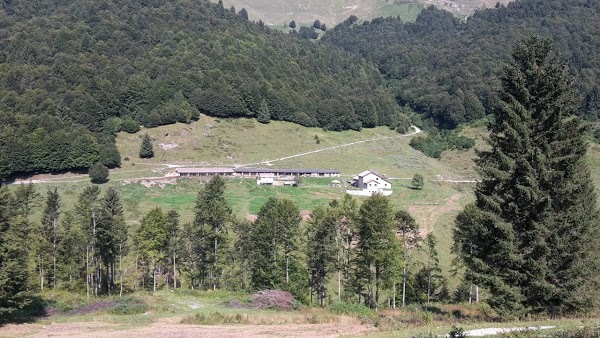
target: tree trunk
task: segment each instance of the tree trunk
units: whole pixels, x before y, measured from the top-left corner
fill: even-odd
[[[337,272],[338,292],[338,301],[341,301],[341,263],[339,238],[340,236],[338,228],[337,230],[336,228],[336,239],[335,237],[336,243],[336,248],[337,268]]]
[[[402,307],[405,307],[406,303],[406,291],[407,273],[407,268],[406,261],[403,267],[403,276],[402,295]]]
[[[173,281],[174,283],[173,288],[176,289],[177,287],[177,280],[176,263],[176,258],[175,249],[173,252]]]
[[[89,262],[89,246],[86,246],[86,294],[88,299],[90,295],[90,281]]]
[[[214,272],[213,281],[213,290],[216,290],[218,281],[217,280],[217,244],[218,242],[217,237],[215,237],[214,242],[214,263],[213,274]]]
[[[396,294],[397,290],[396,283],[393,284],[393,289],[392,304],[391,304],[393,309],[397,308],[396,307]]]
[[[154,264],[153,262],[153,267],[152,271],[153,275],[153,292],[157,291],[156,290],[156,269]]]
[[[123,282],[122,263],[122,244],[119,244],[119,265],[120,289],[119,296],[122,297],[123,289]]]
[[[41,255],[38,255],[39,269],[40,281],[40,285],[42,292],[44,289],[44,273],[42,259]]]
[[[289,255],[290,254],[286,255],[286,268],[285,266],[286,274],[286,284],[289,284]]]
[[[379,265],[376,265],[375,268],[375,311],[378,311],[379,301],[379,294],[380,274],[380,269]]]

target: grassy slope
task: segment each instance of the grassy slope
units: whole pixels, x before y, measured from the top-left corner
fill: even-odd
[[[382,138],[386,139],[361,143],[271,163],[272,167],[287,168],[316,168],[337,169],[341,171],[343,181],[363,170],[375,170],[392,178],[394,193],[390,198],[395,208],[408,209],[424,230],[434,232],[439,239],[439,248],[443,270],[449,272],[452,256],[450,252],[453,220],[458,211],[471,200],[473,184],[461,183],[435,182],[439,178],[459,180],[477,177],[473,169],[474,150],[445,152],[441,160],[429,159],[407,145],[411,137],[404,137],[384,127],[360,131],[328,132],[315,128],[306,128],[284,122],[273,122],[264,126],[251,119],[214,119],[202,115],[200,121],[188,125],[180,124],[145,130],[133,135],[121,133],[116,140],[123,157],[129,157],[121,169],[112,172],[108,185],[113,186],[120,192],[125,206],[127,221],[134,227],[151,208],[158,207],[177,210],[181,214],[183,222],[192,221],[196,195],[206,182],[194,179],[180,179],[176,185],[166,184],[147,187],[139,183],[123,184],[132,177],[161,176],[172,169],[159,163],[213,165],[229,165],[257,163],[304,152],[332,147],[353,142]],[[343,196],[344,188],[329,188],[330,179],[307,178],[300,188],[257,186],[254,179],[236,179],[227,180],[227,196],[236,216],[243,218],[256,213],[269,196],[292,199],[301,210],[309,210]],[[63,204],[68,208],[74,205],[80,192],[89,183],[86,177],[74,179],[58,180],[39,186],[38,190],[44,197],[47,187],[57,186],[62,196]],[[154,140],[156,157],[145,161],[137,158],[141,136],[147,131]],[[590,165],[596,186],[600,186],[600,146],[594,144],[590,149]],[[483,137],[486,131],[482,128],[466,128],[462,133],[476,139],[478,148],[484,147]],[[426,179],[425,188],[419,192],[408,187],[411,176],[420,172]],[[179,146],[168,151],[158,147],[158,143],[175,143]],[[35,218],[40,218],[41,204],[36,210]],[[315,135],[319,136],[320,144],[315,142]],[[267,164],[256,164],[259,168]]]
[[[194,179],[181,179],[174,185],[146,187],[139,183],[123,184],[125,180],[137,176],[157,176],[171,170],[155,163],[193,163],[202,161],[208,164],[228,165],[255,162],[362,140],[384,137],[389,139],[362,143],[273,163],[276,167],[335,168],[341,171],[344,179],[365,169],[373,169],[397,178],[409,178],[418,171],[426,177],[425,187],[421,192],[407,188],[410,180],[402,179],[393,180],[394,190],[391,200],[395,207],[409,209],[422,228],[435,233],[439,240],[438,248],[444,273],[448,276],[452,259],[450,252],[453,219],[458,211],[472,199],[472,184],[456,184],[433,181],[441,176],[447,179],[467,179],[474,176],[473,165],[474,151],[462,152],[453,151],[444,153],[441,160],[430,159],[408,147],[409,137],[403,137],[386,128],[367,129],[362,131],[326,132],[319,129],[300,127],[286,122],[273,122],[265,126],[249,119],[233,120],[217,120],[202,115],[201,121],[188,125],[180,124],[145,130],[135,135],[119,134],[117,144],[123,155],[131,159],[120,169],[112,172],[108,185],[113,186],[120,192],[125,205],[126,217],[131,227],[135,228],[142,216],[152,208],[158,206],[179,211],[184,221],[189,221],[193,218],[195,196],[205,182]],[[309,210],[343,195],[344,188],[329,188],[330,179],[307,178],[299,188],[257,186],[253,179],[236,179],[227,180],[227,197],[238,217],[244,217],[250,213],[255,213],[269,196],[286,197],[297,203],[300,209]],[[51,317],[54,322],[79,322],[100,318],[119,329],[146,326],[164,317],[219,311],[228,314],[249,312],[223,308],[223,297],[211,297],[211,301],[190,295],[172,295],[160,293],[155,296],[143,296],[156,310],[147,315],[121,317],[88,315],[72,317]],[[44,196],[47,188],[57,186],[61,194],[63,203],[68,209],[76,202],[78,194],[89,183],[84,176],[38,185],[38,192]],[[451,327],[451,323],[434,322],[426,325],[396,331],[371,333],[375,336],[412,336],[416,334],[447,333]],[[136,155],[144,131],[156,139],[154,143],[177,143],[179,147],[164,151],[155,145],[156,159],[140,160]],[[295,322],[313,314],[302,313],[290,315],[251,311],[256,321],[272,322],[274,317],[278,320]],[[589,162],[595,185],[600,187],[600,145],[591,145]],[[485,130],[481,128],[466,128],[461,133],[476,138],[478,148],[484,147]],[[546,321],[542,325],[581,326],[581,321],[555,323]],[[503,323],[486,326],[521,326],[535,323]],[[465,328],[483,327],[487,325],[460,323]],[[35,218],[39,218],[43,202],[37,206]],[[335,322],[327,312],[317,314]],[[319,135],[320,145],[315,142],[314,135]],[[451,288],[458,283],[451,279]]]
[[[405,21],[414,21],[423,8],[432,4],[452,12],[461,17],[466,17],[479,8],[494,6],[498,0],[457,0],[453,1],[443,0],[402,0],[398,1],[388,0],[334,0],[324,1],[302,0],[281,0],[277,1],[263,0],[223,0],[225,8],[233,6],[238,10],[245,8],[248,12],[251,20],[261,20],[278,29],[293,20],[302,25],[311,25],[316,18],[331,27],[355,14],[360,20],[368,20],[376,17],[399,16]],[[500,3],[506,4],[510,0],[499,0]]]

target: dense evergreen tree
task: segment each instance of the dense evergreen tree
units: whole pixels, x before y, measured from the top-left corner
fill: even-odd
[[[109,169],[103,164],[99,162],[97,162],[90,166],[88,173],[91,179],[92,184],[93,183],[98,184],[106,183],[108,179],[109,173]]]
[[[311,288],[316,295],[320,306],[325,306],[325,302],[327,298],[327,285],[330,275],[337,270],[338,272],[336,258],[338,254],[338,249],[336,246],[337,224],[337,220],[334,213],[327,209],[321,208],[317,208],[312,213],[306,233],[307,243],[307,265],[310,276],[310,284]]]
[[[5,186],[0,186],[0,321],[6,321],[13,312],[21,308],[27,303],[26,294],[28,289],[27,250],[27,234],[25,233],[27,226],[22,224],[24,217],[15,213],[16,207],[15,202],[8,190]]]
[[[173,287],[174,289],[177,288],[177,255],[179,251],[179,240],[181,239],[181,235],[179,221],[179,215],[176,211],[172,210],[167,213],[168,221],[167,227],[168,241],[168,256],[171,263],[169,269],[172,265],[171,275],[172,273]]]
[[[106,192],[100,203],[100,207],[97,225],[97,236],[96,249],[104,265],[105,270],[100,269],[103,274],[102,280],[106,282],[102,286],[102,291],[111,294],[116,280],[116,261],[119,257],[119,276],[122,273],[121,266],[122,255],[127,241],[127,229],[124,218],[123,209],[119,194],[114,188],[110,187]]]
[[[356,222],[358,208],[356,200],[350,194],[345,194],[341,201],[334,200],[330,203],[331,211],[336,219],[335,233],[336,255],[337,281],[337,286],[338,300],[342,301],[342,284],[348,286],[350,282],[350,276],[351,264],[353,257],[352,243],[357,240]],[[351,297],[345,297],[347,300]]]
[[[413,189],[420,190],[422,190],[424,186],[424,179],[422,175],[420,174],[415,174],[412,179],[411,181],[411,185]]]
[[[392,268],[393,259],[398,253],[397,241],[393,231],[393,212],[388,198],[378,194],[375,194],[364,202],[359,209],[357,225],[358,235],[357,253],[356,262],[359,273],[366,278],[363,282],[363,288],[366,288],[366,301],[369,306],[377,310],[379,307],[380,293],[382,288],[383,276],[387,275],[387,271]]]
[[[139,157],[142,158],[150,158],[154,157],[154,154],[153,145],[150,137],[147,133],[143,135],[141,144],[139,152]]]
[[[300,233],[299,226],[301,219],[297,206],[289,200],[271,197],[265,203],[260,210],[250,237],[255,249],[250,258],[252,266],[252,283],[255,289],[278,288],[288,290],[298,297],[302,297],[307,285],[298,254]]]
[[[167,215],[164,214],[161,208],[154,208],[142,218],[140,226],[135,235],[135,242],[141,258],[141,262],[144,267],[144,278],[150,273],[152,280],[152,290],[157,291],[157,277],[162,272],[160,271],[167,259],[167,250],[169,233],[167,233],[168,221]]]
[[[76,219],[76,226],[72,226],[72,231],[69,235],[71,241],[78,241],[81,266],[81,270],[84,272],[86,284],[86,293],[88,297],[92,294],[97,295],[100,290],[100,281],[99,258],[96,252],[97,232],[97,227],[99,212],[99,204],[100,188],[96,185],[85,187],[83,192],[79,195],[78,201],[75,207]]]
[[[48,190],[46,200],[45,206],[42,217],[39,251],[37,256],[40,257],[38,261],[41,281],[41,288],[43,291],[44,285],[44,280],[45,276],[52,276],[51,281],[54,289],[57,285],[57,250],[61,240],[61,233],[59,229],[59,219],[61,204],[59,193],[57,188]]]
[[[196,213],[192,226],[195,233],[196,248],[198,259],[201,279],[207,288],[209,284],[211,288],[215,289],[219,288],[221,273],[225,264],[223,260],[228,247],[228,227],[231,223],[232,211],[228,203],[225,199],[225,181],[218,175],[213,177],[202,191],[198,193],[196,204]]]
[[[406,303],[407,286],[409,282],[409,276],[413,274],[412,270],[415,265],[414,262],[414,255],[413,250],[420,247],[421,236],[419,232],[419,227],[414,218],[407,211],[400,210],[395,213],[394,218],[394,226],[396,233],[397,233],[402,244],[402,306],[404,307]],[[394,307],[396,302],[394,300]]]
[[[429,304],[432,301],[445,301],[448,297],[447,280],[442,276],[437,248],[437,239],[433,233],[428,233],[422,246],[425,252],[426,258],[421,269],[415,274],[415,288],[418,290],[416,299],[421,302]]]
[[[600,229],[594,189],[585,160],[586,150],[585,127],[574,115],[576,107],[567,68],[551,57],[551,43],[547,40],[534,37],[518,44],[513,53],[514,62],[506,66],[499,95],[501,102],[490,130],[490,150],[481,152],[476,163],[482,178],[475,191],[476,201],[459,214],[455,234],[456,251],[468,269],[467,277],[475,284],[487,287],[491,293],[488,302],[501,313],[520,315],[530,311],[537,312],[564,313],[588,308],[597,295],[597,278],[594,271],[598,271],[598,237]]]

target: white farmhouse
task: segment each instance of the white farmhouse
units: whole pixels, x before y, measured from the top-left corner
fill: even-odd
[[[384,176],[372,171],[364,171],[354,177],[353,185],[362,190],[347,190],[348,194],[367,196],[369,196],[375,193],[379,193],[383,195],[392,195],[392,188],[391,184]]]

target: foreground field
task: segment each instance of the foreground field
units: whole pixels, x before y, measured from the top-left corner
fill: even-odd
[[[585,326],[594,327],[600,323],[595,318],[527,321],[517,322],[495,323],[485,323],[485,308],[478,305],[433,305],[426,308],[413,307],[395,310],[387,310],[377,313],[364,309],[359,313],[340,314],[333,308],[301,308],[293,310],[261,310],[243,306],[230,306],[233,301],[246,301],[251,295],[240,293],[223,292],[161,291],[154,293],[137,292],[135,297],[149,306],[142,314],[115,314],[105,310],[94,310],[82,311],[77,309],[93,308],[98,299],[74,299],[61,293],[46,292],[42,296],[47,302],[63,309],[63,312],[47,316],[34,323],[12,324],[0,327],[0,337],[33,336],[139,337],[156,336],[159,331],[161,337],[327,337],[354,336],[381,337],[410,337],[448,334],[454,326],[466,329],[527,327],[540,326],[556,327],[543,333],[554,333]],[[527,337],[536,337],[532,333]]]

